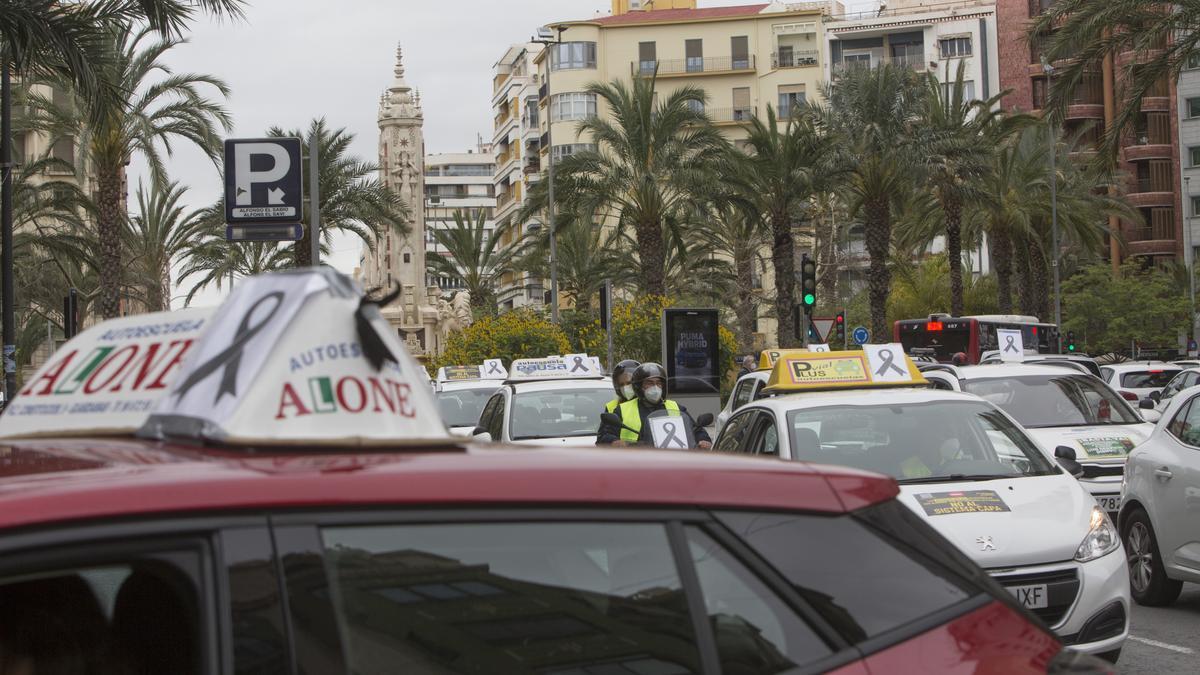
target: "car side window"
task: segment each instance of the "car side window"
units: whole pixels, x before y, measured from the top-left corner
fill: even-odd
[[[753,454],[757,455],[778,456],[779,452],[778,430],[772,415],[765,412],[760,414],[755,425],[755,433],[753,443]]]
[[[1114,372],[1113,368],[1101,367],[1101,379],[1107,383],[1111,383]]]
[[[1180,409],[1175,418],[1169,426],[1168,431],[1183,443],[1191,446],[1200,448],[1200,407],[1194,398]]]
[[[482,415],[480,424],[487,430],[493,441],[499,441],[503,440],[503,424],[505,401],[505,397],[503,393],[496,393],[486,406]]]
[[[715,451],[727,453],[748,453],[752,451],[748,446],[750,434],[753,430],[753,422],[757,415],[757,411],[752,410],[735,415],[727,422],[720,434],[714,447]]]
[[[734,393],[734,400],[732,410],[736,411],[751,401],[756,381],[754,377],[746,377],[739,382]]]

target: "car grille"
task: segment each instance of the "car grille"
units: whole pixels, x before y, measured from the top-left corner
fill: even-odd
[[[1025,574],[1012,574],[994,575],[995,580],[1005,587],[1023,586],[1047,584],[1047,607],[1030,610],[1048,625],[1053,627],[1061,622],[1075,601],[1080,585],[1076,571],[1072,569]]]
[[[1111,465],[1083,464],[1082,467],[1083,473],[1082,477],[1086,479],[1107,476],[1123,476],[1124,464]]]

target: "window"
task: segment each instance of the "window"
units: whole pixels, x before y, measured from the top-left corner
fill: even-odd
[[[1181,371],[1177,369],[1156,369],[1152,370],[1127,372],[1122,374],[1120,386],[1133,389],[1142,388],[1161,388],[1166,386],[1172,378]]]
[[[411,254],[407,252],[406,252],[404,253],[403,254],[403,263],[408,264],[411,262]]]
[[[1194,217],[1200,214],[1200,196],[1190,196],[1191,202],[1191,212],[1187,215]]]
[[[722,671],[726,673],[777,673],[790,672],[801,664],[814,662],[832,654],[830,647],[761,581],[708,535],[696,527],[687,527],[688,546],[702,592],[705,610],[713,629]]]
[[[26,154],[26,134],[22,132],[16,132],[12,134],[13,142],[12,152],[13,161],[19,164],[24,161]]]
[[[864,52],[862,53],[844,53],[842,59],[844,68],[852,68],[857,67],[870,68],[872,63],[871,52]]]
[[[551,97],[550,110],[551,122],[582,120],[597,115],[597,100],[595,94],[583,92],[556,94]]]
[[[690,39],[685,41],[686,68],[687,72],[700,72],[704,70],[703,55],[703,41],[700,39]]]
[[[697,100],[689,100],[686,102],[689,110],[695,113],[701,114],[704,113],[705,105],[703,101]]]
[[[778,430],[771,415],[763,413],[760,417],[756,436],[754,441],[753,454],[760,455],[779,456]]]
[[[1200,146],[1188,147],[1189,163],[1189,167],[1200,167]]]
[[[891,533],[895,539],[851,516],[830,517],[765,513],[728,512],[717,515],[735,533],[755,549],[793,585],[797,591],[849,640],[856,643],[903,626],[968,599],[974,590],[961,578],[925,557],[928,553],[918,550],[916,537],[907,538],[911,545],[900,539],[908,533],[901,531]],[[887,506],[903,510],[903,505],[891,501]]]
[[[970,56],[972,52],[971,38],[968,35],[963,37],[944,38],[939,40],[939,50],[942,58],[950,58]]]
[[[1026,428],[1075,426],[1105,424],[1133,424],[1143,422],[1122,398],[1110,388],[1097,382],[1093,378],[1082,375],[1034,376],[976,379],[964,381],[963,391],[977,395],[1000,407]]]
[[[75,140],[74,136],[64,136],[55,141],[52,147],[52,157],[69,165],[72,169],[75,165]],[[72,170],[65,167],[61,167],[61,170]]]
[[[963,80],[962,94],[964,103],[976,100],[975,89],[975,84],[973,80]],[[956,82],[946,82],[941,85],[944,96],[946,100],[952,100],[955,93]]]
[[[731,41],[732,69],[736,70],[747,69],[750,67],[750,60],[747,36],[733,36]]]
[[[1035,110],[1039,110],[1044,108],[1046,104],[1048,94],[1047,85],[1047,79],[1043,77],[1039,77],[1031,79],[1032,89],[1032,105]]]
[[[566,144],[562,145],[556,145],[552,147],[551,154],[551,160],[556,163],[560,161],[564,158],[584,151],[596,151],[598,147],[594,144]]]
[[[746,87],[741,87],[732,89],[733,111],[733,121],[748,121],[753,115],[751,104],[750,88]]]
[[[656,42],[639,42],[639,73],[647,75],[654,74],[657,68],[656,49]]]
[[[439,392],[436,396],[437,405],[443,421],[448,427],[461,427],[474,428],[479,422],[482,410],[490,395],[494,390],[486,388],[473,388]],[[446,284],[452,284],[458,280],[445,279]]]
[[[798,111],[800,107],[804,105],[806,98],[805,89],[805,85],[800,84],[798,85],[780,85],[778,89],[778,117],[783,118],[790,117],[794,112]]]
[[[505,405],[505,396],[502,394],[497,394],[488,402],[480,416],[478,425],[484,428],[490,434],[493,441],[500,441],[503,437],[503,421],[504,417],[503,413]]]
[[[415,671],[458,672],[567,672],[567,662],[578,672],[701,673],[692,618],[663,524],[578,522],[496,523],[479,524],[425,524],[326,528],[321,533],[331,575],[337,620],[344,636],[348,671],[365,673],[392,672],[398,663],[416,664]],[[587,645],[565,660],[564,647]]]
[[[1178,438],[1181,442],[1190,446],[1200,447],[1200,406],[1193,400],[1184,404],[1168,428],[1169,432]]]
[[[753,429],[754,421],[758,416],[757,411],[748,411],[743,413],[733,416],[719,434],[714,450],[727,453],[744,453],[749,452],[748,444],[750,433]]]
[[[1195,69],[1200,68],[1200,52],[1190,52],[1187,57],[1186,62],[1186,69]]]
[[[1188,119],[1200,117],[1200,98],[1188,98],[1187,101]]]
[[[734,401],[731,410],[736,411],[745,405],[751,402],[754,390],[758,382],[757,377],[746,377],[738,383],[733,396]]]
[[[565,42],[551,47],[551,69],[555,71],[571,69],[596,69],[596,44],[592,42]]]
[[[590,389],[558,389],[547,391],[536,391],[514,394],[509,429],[511,441],[569,437],[595,436],[600,425],[600,415],[613,396],[611,389]]]

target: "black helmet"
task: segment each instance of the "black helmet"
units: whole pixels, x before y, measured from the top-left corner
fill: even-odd
[[[621,395],[619,381],[622,375],[628,372],[632,375],[633,373],[640,365],[638,361],[630,359],[619,361],[614,367],[611,374],[613,387],[619,398],[624,398]]]
[[[642,393],[642,384],[646,379],[655,378],[659,378],[663,380],[664,384],[664,390],[663,394],[665,399],[666,393],[666,386],[667,374],[665,370],[661,365],[651,362],[641,363],[635,371],[632,380],[632,384],[640,397]]]

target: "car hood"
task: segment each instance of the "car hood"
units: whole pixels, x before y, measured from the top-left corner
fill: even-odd
[[[1063,445],[1073,448],[1076,452],[1078,461],[1123,460],[1127,457],[1129,450],[1144,442],[1154,430],[1154,425],[1149,423],[1134,423],[1136,424],[1035,428],[1026,431],[1052,458],[1056,447]]]
[[[592,435],[588,436],[519,440],[512,441],[513,444],[520,445],[526,445],[548,447],[596,447],[596,436]]]
[[[984,481],[955,482],[900,486],[900,501],[928,522],[980,566],[986,568],[1005,568],[1071,560],[1089,530],[1094,500],[1069,474]],[[984,492],[974,503],[992,511],[978,511],[968,500],[972,494]],[[931,515],[930,511],[962,511]]]

